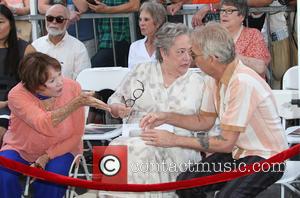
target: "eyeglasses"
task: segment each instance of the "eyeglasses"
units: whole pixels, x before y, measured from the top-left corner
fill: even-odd
[[[176,54],[179,56],[185,56],[183,55],[188,54],[188,56],[191,56],[191,50],[189,49],[182,48],[177,50],[176,49]]]
[[[238,11],[240,10],[237,9],[221,9],[219,10],[220,14],[222,14],[231,15],[233,12]]]
[[[58,23],[60,24],[64,22],[65,20],[69,20],[65,18],[62,16],[58,16],[56,17],[49,15],[47,17],[46,15],[46,20],[49,22],[53,22],[54,20]]]
[[[141,81],[137,80],[137,83],[138,81],[141,85],[141,88],[138,88],[134,90],[132,96],[133,94],[133,98],[132,98],[125,100],[125,106],[127,107],[131,107],[131,109],[134,105],[137,99],[138,99],[143,95],[144,91],[144,85]]]
[[[133,111],[133,107],[135,104],[136,100],[137,100],[142,97],[142,96],[144,92],[144,85],[141,81],[137,80],[137,83],[138,81],[141,85],[141,88],[138,88],[134,90],[132,96],[133,94],[133,98],[132,98],[125,100],[125,98],[123,97],[125,102],[125,106],[127,107],[131,107],[130,111],[129,111],[127,119],[122,123],[128,123],[129,120],[131,116]]]
[[[191,52],[191,56],[194,61],[197,57],[202,56],[204,55],[202,54],[195,54],[192,50]]]

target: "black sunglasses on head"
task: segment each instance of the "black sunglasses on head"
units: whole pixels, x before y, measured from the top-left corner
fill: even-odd
[[[55,20],[56,22],[61,24],[62,23],[66,20],[68,20],[62,16],[58,16],[56,17],[49,15],[47,17],[46,15],[46,20],[49,22],[53,22],[55,18]]]

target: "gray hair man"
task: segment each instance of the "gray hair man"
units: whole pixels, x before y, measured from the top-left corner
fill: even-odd
[[[45,15],[46,27],[48,35],[42,37],[34,41],[32,44],[37,51],[47,54],[52,57],[58,60],[62,66],[62,71],[63,75],[70,78],[75,79],[79,72],[85,68],[91,67],[91,65],[87,50],[82,42],[75,38],[69,35],[66,30],[68,25],[68,21],[70,17],[70,13],[68,9],[62,5],[57,4],[50,7],[47,11]]]
[[[141,126],[146,129],[142,135],[147,144],[165,147],[180,147],[194,149],[200,151],[214,153],[178,176],[178,181],[212,175],[216,173],[231,171],[238,167],[240,171],[245,171],[245,165],[265,160],[287,148],[287,144],[276,108],[275,101],[270,88],[262,78],[254,71],[245,66],[235,55],[235,48],[233,40],[229,34],[220,24],[211,23],[206,26],[194,31],[192,35],[192,50],[191,54],[197,66],[208,75],[205,82],[205,89],[200,111],[197,115],[183,115],[175,113],[149,113],[141,122]],[[231,181],[177,191],[179,197],[205,197],[208,191],[219,190],[218,197],[226,198],[245,197],[254,197],[279,179],[283,175],[284,164],[271,164],[269,170],[256,169],[254,174],[235,179]],[[163,130],[149,129],[163,123],[170,124],[193,131],[208,131],[214,124],[217,117],[220,121],[220,134],[216,136],[208,136],[208,133],[195,133],[195,137],[185,137],[176,135]],[[202,164],[208,165],[204,170]],[[157,141],[149,141],[154,139]]]

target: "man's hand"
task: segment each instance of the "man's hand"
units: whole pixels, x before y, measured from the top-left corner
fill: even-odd
[[[149,129],[147,129],[141,133],[141,137],[145,142],[145,144],[155,146],[169,148],[167,147],[172,147],[176,146],[176,140],[177,136],[173,133],[171,133],[165,130]]]
[[[164,112],[158,112],[156,113],[151,113],[147,115],[141,120],[140,124],[141,128],[150,128],[150,129],[161,125],[167,122],[168,113]]]
[[[178,11],[181,9],[183,2],[181,1],[176,3],[175,3],[167,6],[167,11],[172,15],[173,15]]]
[[[127,116],[128,116],[129,112],[130,114],[131,107],[126,107],[125,104],[112,104],[110,105],[109,106],[110,110],[111,108],[111,115],[116,118],[121,117],[119,118],[123,118]]]

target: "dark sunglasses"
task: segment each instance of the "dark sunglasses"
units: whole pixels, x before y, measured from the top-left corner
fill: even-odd
[[[56,17],[49,15],[47,17],[46,15],[46,20],[49,22],[53,22],[55,18],[55,20],[56,22],[61,24],[62,23],[66,20],[68,20],[62,16],[58,16]]]

